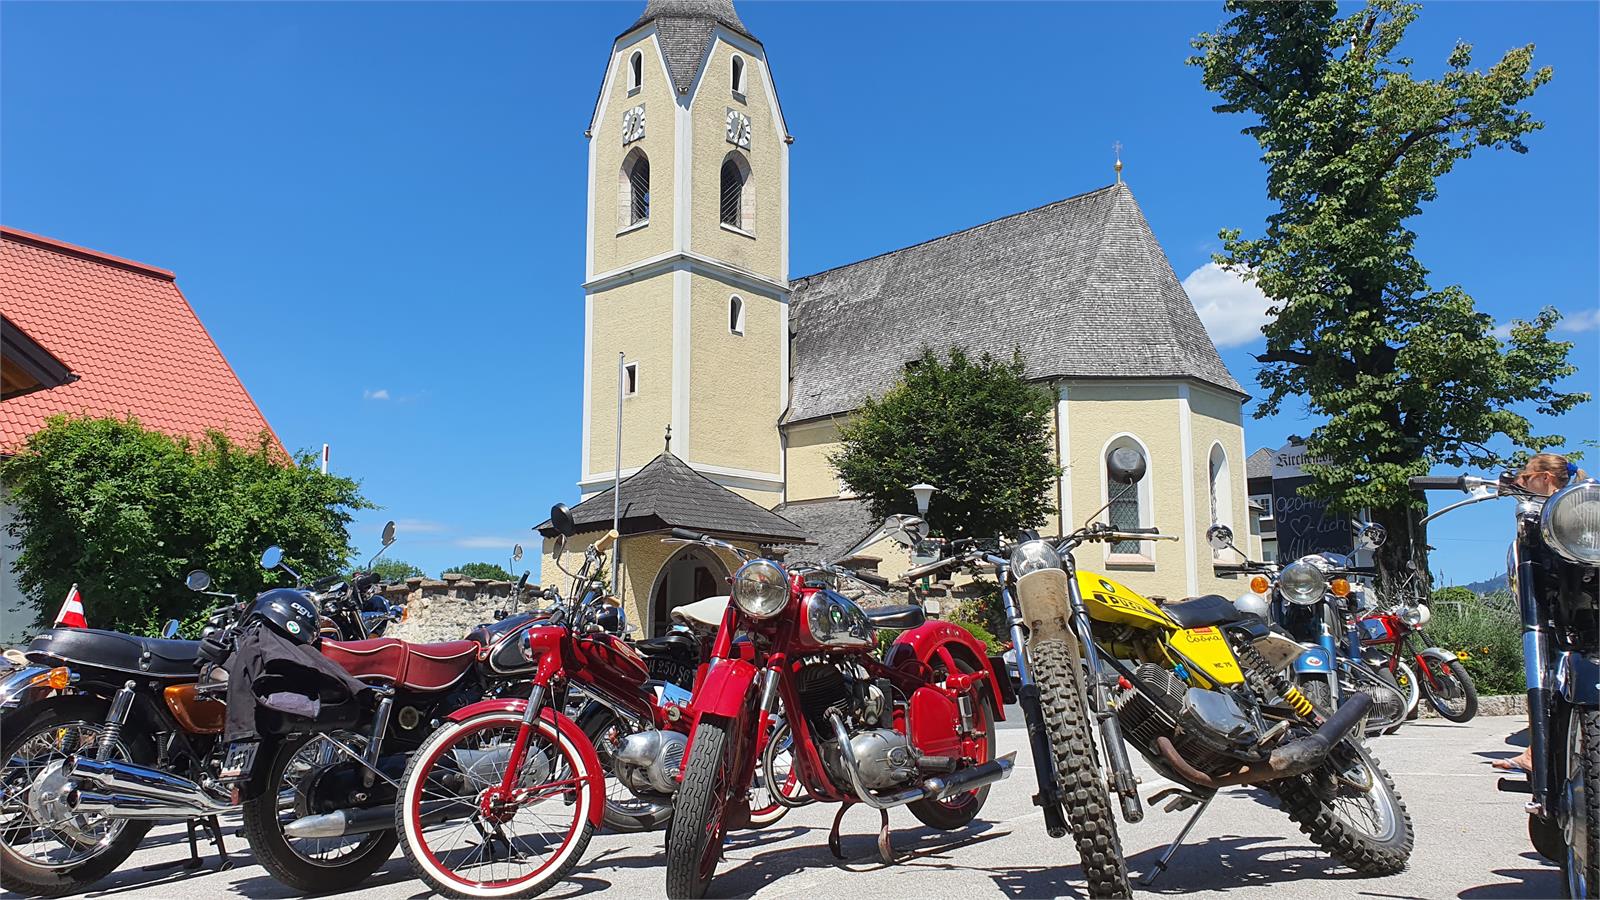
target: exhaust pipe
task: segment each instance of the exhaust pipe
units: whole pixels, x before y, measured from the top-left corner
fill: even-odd
[[[288,838],[330,838],[394,830],[396,825],[396,809],[392,803],[379,806],[349,810],[341,810],[331,813],[305,816],[288,823],[283,829]],[[474,808],[470,802],[443,800],[425,802],[421,825],[428,826],[445,821],[453,815],[464,816]]]
[[[150,767],[114,761],[75,756],[69,759],[65,767],[67,776],[79,784],[67,798],[73,811],[115,818],[145,819],[188,818],[215,815],[235,810],[238,805],[212,797],[197,782]]]
[[[1333,748],[1358,725],[1370,709],[1371,697],[1363,692],[1358,692],[1345,701],[1334,714],[1326,719],[1316,732],[1275,748],[1266,760],[1246,765],[1233,773],[1211,776],[1193,767],[1185,760],[1166,735],[1157,738],[1157,748],[1165,761],[1187,780],[1204,787],[1213,788],[1254,784],[1304,774],[1322,765]]]
[[[960,770],[950,775],[930,778],[923,782],[923,786],[933,800],[943,801],[962,793],[988,785],[1008,777],[1014,767],[1016,750],[1002,757],[976,766]]]
[[[996,782],[1008,776],[1014,767],[1015,751],[1000,758],[947,775],[928,778],[921,785],[903,789],[892,794],[883,795],[875,794],[864,785],[850,741],[847,727],[838,713],[830,712],[829,716],[840,751],[842,763],[849,776],[852,788],[859,799],[872,808],[885,809],[929,798],[941,800]]]

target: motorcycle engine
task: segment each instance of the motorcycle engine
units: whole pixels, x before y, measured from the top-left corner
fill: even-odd
[[[1116,704],[1117,716],[1126,735],[1154,754],[1158,737],[1167,737],[1190,765],[1209,774],[1237,768],[1241,754],[1247,754],[1261,736],[1254,722],[1227,693],[1187,686],[1169,670],[1152,663],[1145,663],[1135,671],[1135,676],[1150,696],[1133,687],[1123,690]]]
[[[829,712],[838,713],[845,722],[852,755],[856,761],[864,786],[873,790],[891,789],[908,783],[917,777],[916,753],[906,736],[890,727],[893,722],[892,688],[886,680],[871,681],[860,667],[849,663],[815,660],[804,666],[797,675],[800,704],[812,732],[820,739],[821,755],[832,776],[842,784],[850,784],[849,772],[843,761],[842,748],[829,718]]]
[[[1355,691],[1364,692],[1371,697],[1372,703],[1366,718],[1366,728],[1370,731],[1383,729],[1403,721],[1408,711],[1408,698],[1389,678],[1386,673],[1364,666],[1352,666],[1346,673],[1340,688],[1348,694]]]

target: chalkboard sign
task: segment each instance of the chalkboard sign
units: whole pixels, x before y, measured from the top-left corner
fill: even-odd
[[[1325,502],[1300,496],[1297,490],[1313,480],[1303,473],[1299,465],[1307,459],[1304,446],[1290,444],[1279,450],[1274,458],[1272,485],[1273,513],[1276,525],[1277,558],[1287,563],[1307,555],[1324,552],[1352,553],[1354,548],[1352,532],[1348,517],[1331,514]]]

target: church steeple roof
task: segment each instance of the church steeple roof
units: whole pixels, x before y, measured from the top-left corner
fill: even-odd
[[[680,95],[688,92],[710,49],[713,30],[719,25],[755,41],[739,17],[731,0],[648,0],[643,14],[624,34],[650,23],[654,23],[661,48],[675,89]]]

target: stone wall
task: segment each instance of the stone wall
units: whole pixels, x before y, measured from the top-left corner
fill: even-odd
[[[531,583],[522,591],[523,604],[513,604],[511,598],[516,582],[474,579],[458,573],[445,573],[441,579],[416,578],[382,586],[382,593],[390,602],[405,605],[406,620],[392,624],[385,636],[417,642],[433,642],[459,640],[475,625],[496,621],[496,611],[511,613],[524,611],[532,606],[531,599],[537,596],[540,587]]]

